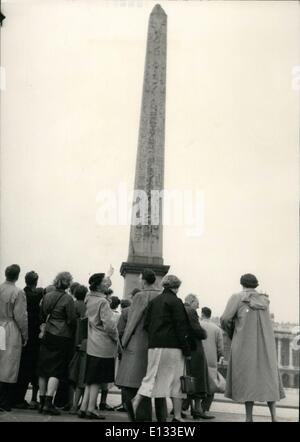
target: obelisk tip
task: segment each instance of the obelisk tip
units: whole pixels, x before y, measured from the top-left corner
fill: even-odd
[[[166,16],[166,14],[164,10],[161,6],[160,4],[156,4],[152,10],[151,14],[160,15]]]

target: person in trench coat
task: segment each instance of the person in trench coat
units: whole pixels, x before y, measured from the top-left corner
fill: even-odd
[[[232,339],[230,357],[228,365],[227,378],[225,396],[241,403],[245,403],[246,415],[246,421],[253,422],[253,408],[254,402],[267,402],[270,410],[272,421],[276,422],[276,401],[285,397],[278,368],[274,332],[269,310],[269,301],[268,296],[255,290],[258,285],[258,279],[253,274],[244,274],[240,280],[243,290],[236,294],[232,295],[220,320],[222,327]]]
[[[20,273],[20,266],[13,264],[5,269],[6,281],[0,285],[0,410],[10,411],[12,404],[14,393],[14,387],[17,381],[22,350],[22,346],[26,346],[28,338],[28,328],[27,305],[25,293],[15,285]]]

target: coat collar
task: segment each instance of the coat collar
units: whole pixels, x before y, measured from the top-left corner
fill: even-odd
[[[104,298],[106,299],[106,295],[102,292],[95,291],[91,291],[89,294],[89,296],[93,296],[97,297]]]
[[[163,292],[161,293],[163,294],[167,293],[169,294],[173,294],[171,295],[177,296],[177,295],[174,291],[169,288],[164,288]]]

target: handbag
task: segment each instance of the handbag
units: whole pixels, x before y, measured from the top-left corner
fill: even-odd
[[[226,381],[225,379],[222,375],[216,368],[212,367],[208,367],[209,377],[209,384],[210,392],[211,394],[218,393],[224,393],[225,391],[226,385]]]
[[[51,315],[55,308],[58,303],[58,301],[62,298],[65,293],[63,293],[63,294],[59,296],[54,305],[51,312],[47,315],[45,322],[40,325],[40,331],[39,336],[38,334],[39,339],[43,340],[45,339],[46,327],[47,324],[51,316]]]
[[[194,395],[198,390],[199,392],[198,386],[199,382],[198,379],[194,377],[187,374],[187,367],[189,372],[190,372],[190,360],[185,360],[184,368],[184,372],[183,376],[180,377],[180,380],[182,392],[187,394],[188,395]]]

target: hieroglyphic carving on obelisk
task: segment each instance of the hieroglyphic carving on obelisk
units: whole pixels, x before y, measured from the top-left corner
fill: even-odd
[[[159,219],[155,226],[151,222],[151,190],[162,191],[164,184],[164,161],[165,127],[166,79],[167,39],[167,16],[160,5],[156,5],[151,12],[149,20],[143,89],[136,165],[134,189],[146,191],[148,199],[148,225],[131,225],[128,260],[121,267],[121,273],[125,278],[125,296],[134,282],[134,277],[140,272],[142,267],[151,267],[160,276],[165,275],[169,267],[163,265],[162,245],[163,241],[162,214],[162,200],[160,199]]]

